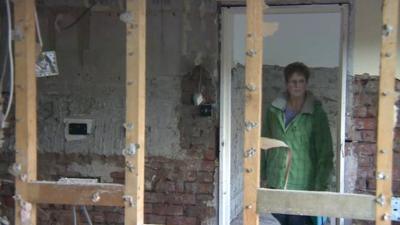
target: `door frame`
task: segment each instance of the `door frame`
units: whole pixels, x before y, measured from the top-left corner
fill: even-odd
[[[219,189],[218,220],[220,225],[229,225],[232,219],[230,214],[231,202],[230,190],[231,178],[231,92],[231,71],[233,67],[233,19],[235,15],[241,14],[245,15],[245,7],[221,7],[221,30],[220,37],[221,41],[220,62],[220,135],[219,145],[220,147],[219,158]],[[327,13],[333,12],[337,13],[341,13],[341,28],[340,41],[339,64],[341,75],[338,84],[340,88],[339,121],[337,130],[336,168],[337,192],[344,193],[344,176],[345,154],[346,100],[348,61],[348,55],[349,13],[349,4],[316,4],[314,5],[293,5],[271,6],[267,11],[268,14]],[[339,219],[337,223],[343,225],[343,219]]]

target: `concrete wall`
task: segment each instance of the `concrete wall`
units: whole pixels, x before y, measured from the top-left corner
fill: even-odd
[[[123,134],[125,90],[124,85],[125,68],[124,53],[125,49],[124,24],[120,21],[117,13],[92,12],[89,18],[85,18],[76,26],[56,34],[51,40],[58,55],[61,75],[53,77],[38,79],[39,99],[39,132],[52,135],[40,135],[40,150],[44,152],[59,152],[87,154],[94,153],[108,155],[120,154],[124,140],[120,138]],[[190,90],[185,90],[186,96],[182,96],[183,92],[179,87],[183,85],[181,80],[190,73],[195,66],[200,65],[207,71],[205,77],[211,80],[202,85],[215,86],[217,80],[216,67],[218,54],[217,47],[216,4],[209,1],[152,1],[149,5],[147,52],[148,52],[147,69],[147,118],[146,122],[148,134],[147,144],[148,152],[153,155],[184,159],[186,154],[180,144],[182,136],[179,127],[183,107],[181,99],[186,98],[197,90],[197,86]],[[66,141],[64,137],[64,127],[62,123],[65,118],[82,118],[94,120],[94,132],[85,139],[78,141]],[[44,27],[52,27],[53,20],[43,20]],[[74,15],[65,14],[64,17]],[[208,101],[215,102],[215,98]]]

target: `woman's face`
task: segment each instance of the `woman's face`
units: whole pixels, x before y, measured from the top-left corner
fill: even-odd
[[[289,97],[301,97],[305,96],[306,91],[307,87],[307,82],[305,76],[302,76],[304,75],[298,73],[294,73],[289,79],[287,83],[286,82],[287,90]]]

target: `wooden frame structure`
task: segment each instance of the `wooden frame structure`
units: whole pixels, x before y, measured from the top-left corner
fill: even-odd
[[[25,0],[21,1],[14,1],[14,13],[15,29],[22,32],[20,39],[15,41],[16,101],[16,162],[13,169],[17,172],[15,181],[16,185],[15,224],[20,225],[28,224],[33,225],[37,223],[36,205],[41,203],[83,205],[125,206],[125,225],[143,224],[144,186],[145,124],[145,69],[146,49],[145,45],[146,31],[146,0],[126,0],[126,11],[124,16],[126,25],[126,121],[124,125],[126,132],[126,146],[124,153],[126,166],[125,173],[125,185],[117,184],[90,184],[86,183],[76,184],[65,184],[57,182],[43,181],[37,181],[37,112],[35,64],[35,21],[34,23],[35,0]]]
[[[263,10],[266,6],[263,0],[248,0],[246,11],[247,22],[246,45],[246,53],[245,84],[247,88],[247,91],[245,95],[245,120],[244,151],[245,155],[253,151],[257,151],[256,157],[249,157],[244,159],[244,201],[243,224],[251,224],[258,225],[259,218],[256,211],[257,191],[260,181],[260,147],[261,125],[262,90],[262,73],[263,51],[263,40],[264,36],[263,27]]]
[[[394,112],[393,107],[397,96],[394,91],[395,85],[395,74],[397,54],[397,44],[398,10],[399,0],[383,0],[383,11],[382,42],[381,53],[378,122],[377,163],[377,185],[376,196],[355,194],[342,194],[329,192],[273,190],[259,187],[259,165],[261,153],[260,144],[259,125],[261,121],[259,114],[261,110],[260,100],[262,95],[261,80],[262,56],[263,50],[260,36],[263,10],[263,0],[247,0],[247,16],[246,85],[256,88],[248,88],[246,95],[246,107],[245,112],[246,128],[244,150],[245,156],[248,150],[256,148],[256,153],[253,157],[244,159],[245,178],[244,183],[244,225],[259,225],[258,213],[267,212],[306,215],[316,215],[369,220],[375,220],[376,225],[391,225],[391,215],[392,181],[392,152],[393,146]],[[257,203],[256,210],[253,204]]]
[[[231,178],[231,157],[232,153],[231,138],[231,99],[232,85],[231,85],[233,61],[233,49],[235,49],[233,41],[234,30],[234,18],[239,15],[244,17],[246,8],[241,5],[231,7],[231,4],[227,5],[223,4],[221,11],[221,39],[220,90],[220,137],[219,176],[219,224],[228,224],[230,220],[240,209],[231,210],[231,198],[230,194]],[[337,144],[336,153],[339,158],[336,158],[337,178],[337,191],[344,194],[344,163],[345,131],[345,109],[346,103],[347,49],[349,4],[333,5],[320,5],[322,4],[310,5],[306,5],[280,5],[272,6],[264,10],[264,14],[272,15],[300,13],[336,13],[340,14],[341,22],[340,54],[339,61],[341,65],[341,74],[339,83],[341,100],[340,107],[338,111],[341,116],[339,129],[337,129]]]
[[[35,0],[14,1],[14,19],[16,29],[22,32],[21,38],[15,42],[16,100],[16,163],[13,168],[17,171],[16,185],[15,225],[36,224],[36,204],[44,203],[82,205],[125,206],[125,224],[143,224],[145,129],[145,66],[146,0],[126,0],[125,20],[126,24],[126,100],[126,147],[124,151],[126,167],[125,172],[126,185],[114,184],[65,184],[47,181],[37,181],[37,132],[35,58],[35,35],[34,14]],[[383,0],[383,27],[380,75],[377,163],[377,192],[375,197],[370,195],[343,194],[324,192],[308,192],[273,190],[259,188],[260,158],[261,140],[260,136],[261,120],[261,105],[262,89],[261,85],[263,45],[263,10],[265,6],[263,0],[247,0],[247,21],[246,98],[245,119],[246,129],[244,147],[245,153],[256,151],[255,155],[244,160],[245,175],[244,180],[244,225],[259,225],[258,213],[267,211],[294,214],[320,215],[375,220],[377,225],[390,225],[391,205],[392,157],[394,117],[393,107],[396,96],[394,90],[394,78],[396,61],[398,0]],[[329,206],[315,208],[315,200],[321,205]]]

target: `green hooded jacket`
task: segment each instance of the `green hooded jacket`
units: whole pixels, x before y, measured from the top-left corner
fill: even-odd
[[[333,153],[332,140],[327,116],[322,107],[321,102],[314,97],[311,92],[307,92],[305,101],[301,112],[285,127],[285,110],[287,102],[285,95],[280,96],[272,102],[271,106],[267,109],[262,130],[262,136],[280,140],[286,143],[292,150],[292,162],[289,174],[287,189],[296,190],[310,190],[323,191],[327,190],[333,165]],[[261,176],[262,182],[266,184],[268,188],[273,188],[282,189],[284,186],[284,176],[286,168],[287,151],[283,149],[278,148],[268,151],[263,151],[261,162]]]

